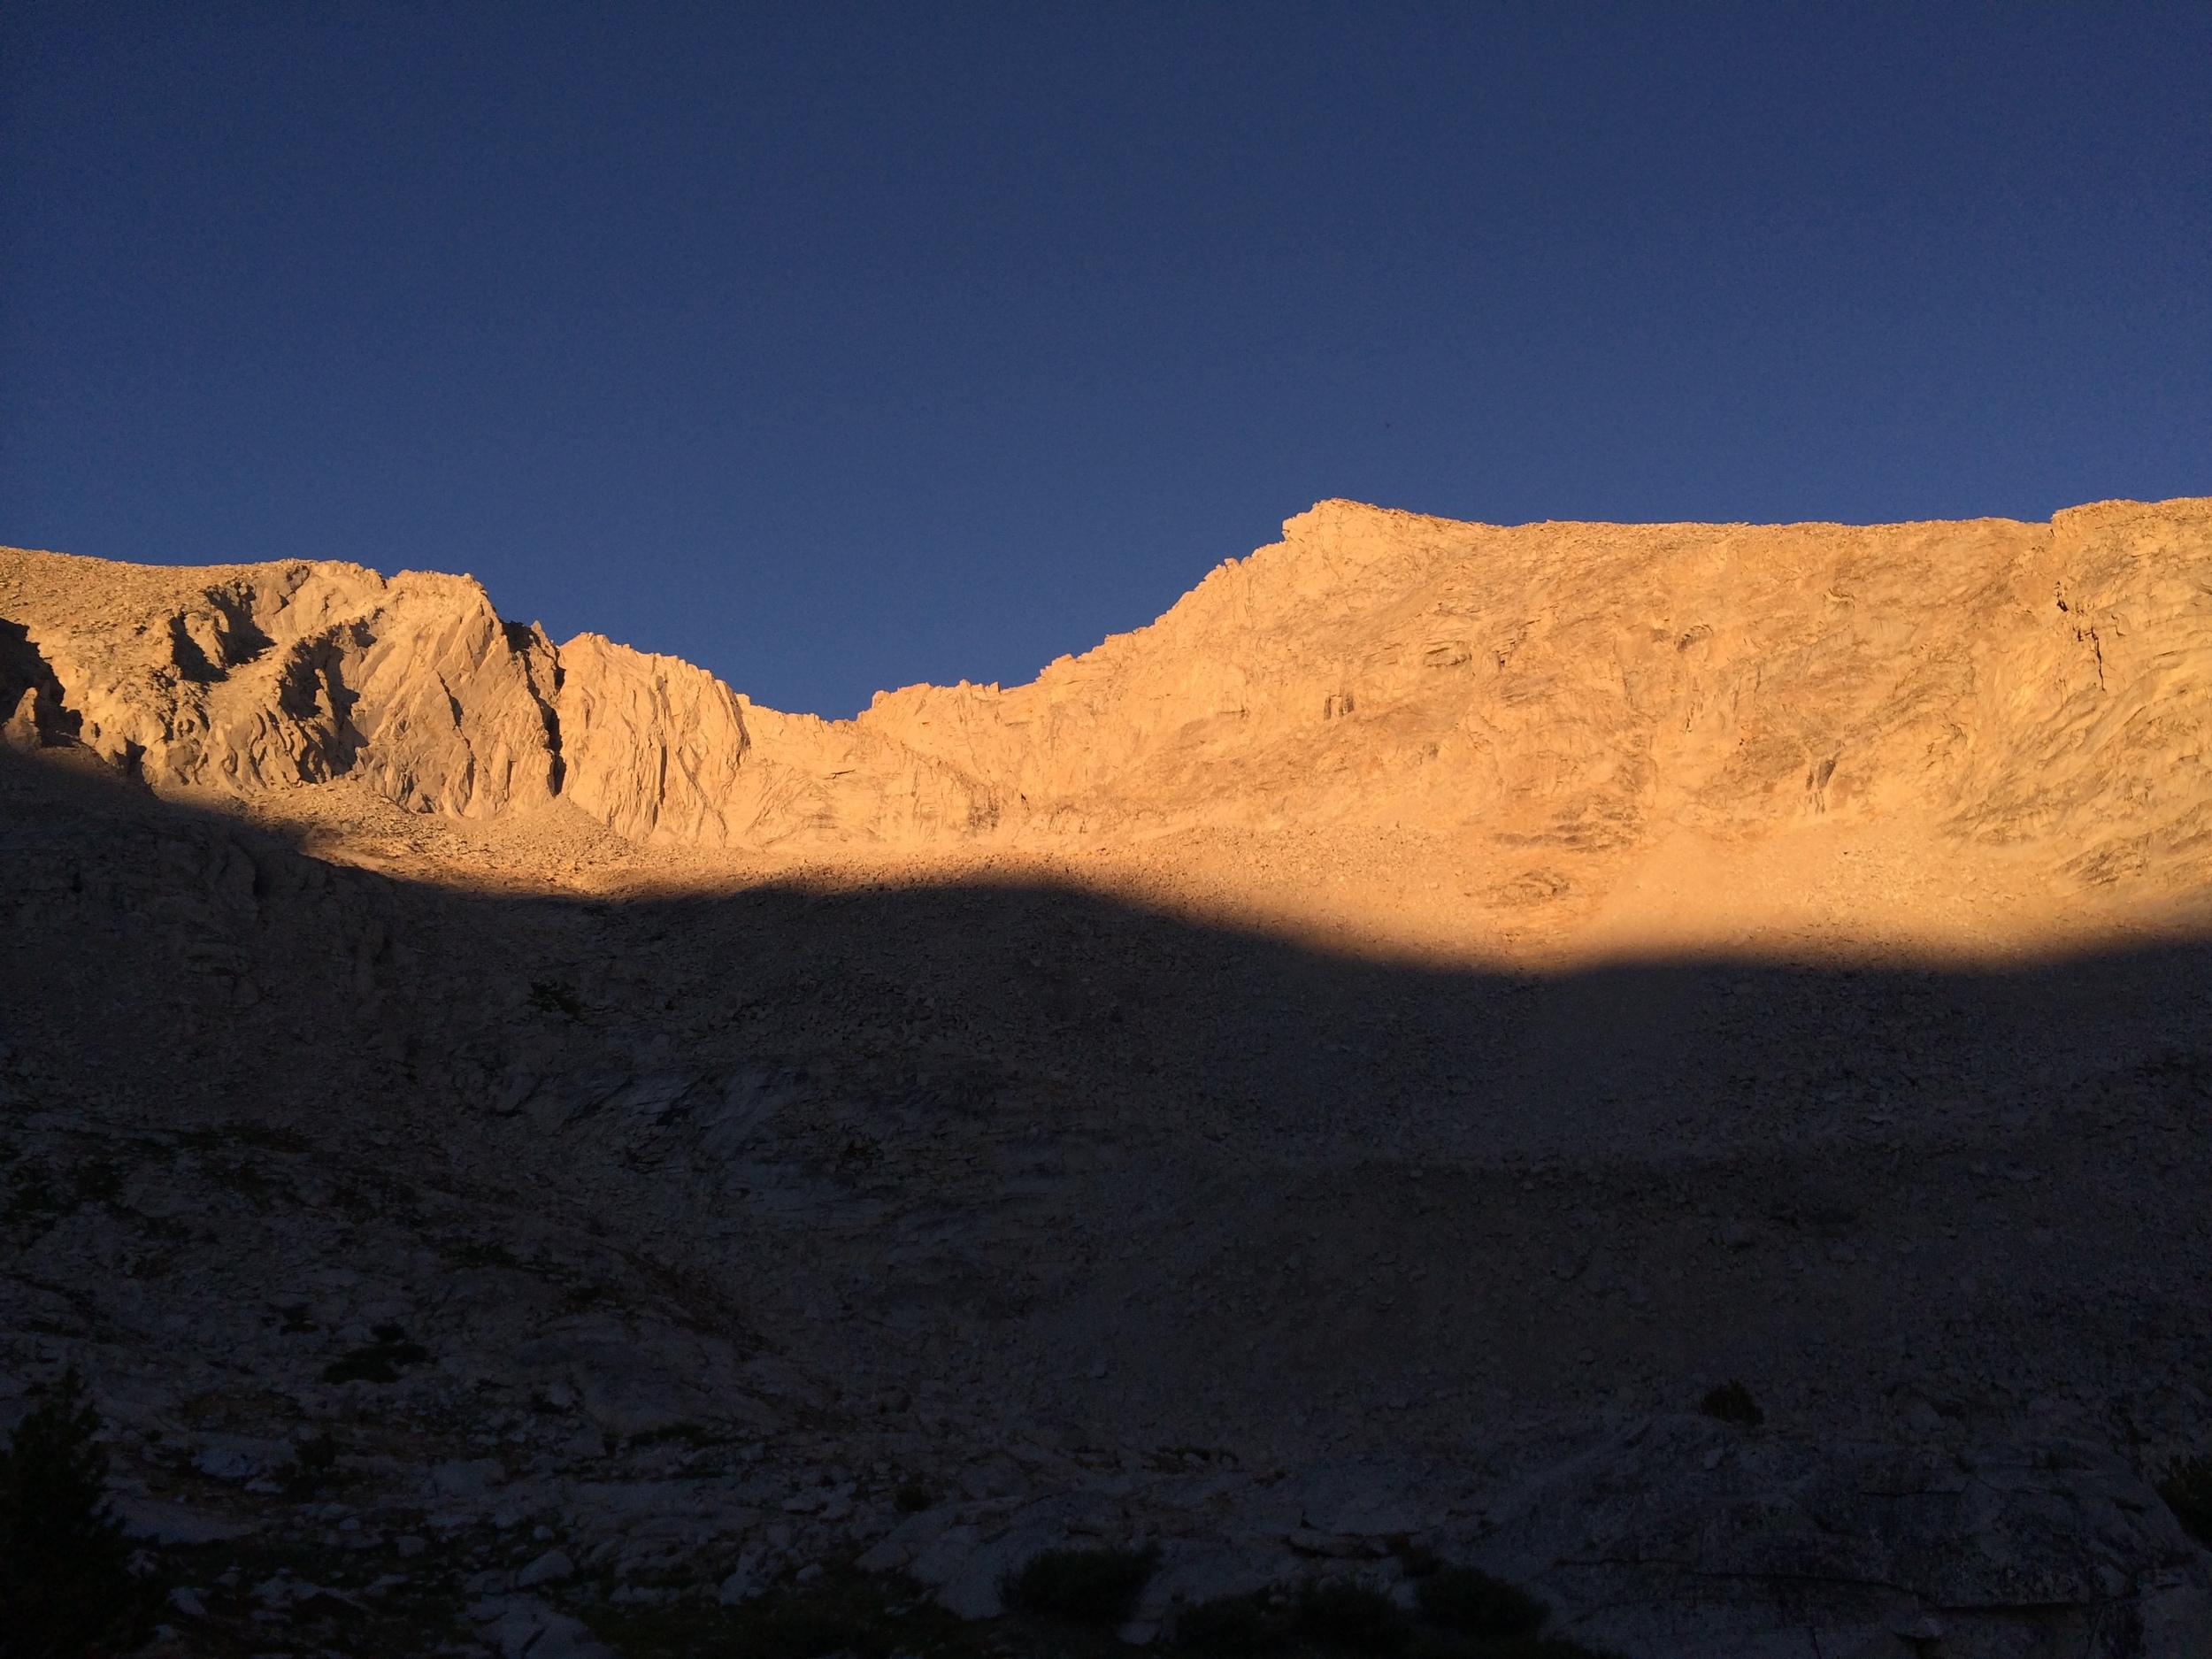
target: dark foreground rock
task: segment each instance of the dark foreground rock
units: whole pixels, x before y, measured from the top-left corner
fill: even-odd
[[[869,1646],[1043,1642],[999,1603],[1004,1576],[1047,1548],[1159,1547],[1123,1637],[1168,1645],[1193,1605],[1314,1581],[1355,1581],[1405,1604],[1437,1563],[1476,1564],[1544,1598],[1559,1634],[1633,1655],[2197,1655],[2212,1649],[2208,1559],[2153,1490],[2172,1463],[2212,1448],[2205,1187],[2212,1171],[2212,1052],[2203,952],[2178,946],[1997,976],[1697,964],[1540,981],[1347,963],[1052,889],[798,890],[613,905],[403,883],[99,780],[0,755],[0,1426],[73,1363],[109,1421],[119,1506],[172,1598],[169,1645],[202,1653],[682,1653],[842,1595]],[[1696,1410],[1733,1379],[1757,1424]]]

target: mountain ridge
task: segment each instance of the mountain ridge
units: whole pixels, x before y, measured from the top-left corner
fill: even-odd
[[[2211,872],[2212,497],[2074,507],[2042,525],[1993,518],[1886,526],[1477,525],[1328,500],[1286,521],[1283,541],[1217,565],[1155,622],[1049,664],[1025,685],[905,686],[844,721],[767,709],[697,666],[585,633],[558,647],[538,627],[503,621],[473,578],[304,561],[192,568],[127,565],[48,553],[0,551],[0,696],[18,747],[80,745],[160,788],[262,798],[349,776],[408,811],[455,820],[495,819],[563,800],[634,845],[701,852],[894,859],[949,850],[1129,844],[1149,837],[1314,829],[1417,833],[1452,849],[1462,885],[1494,919],[1570,901],[1592,915],[1686,834],[1727,863],[1809,824],[1858,825],[1954,856],[2030,860],[2047,903],[2124,892],[2153,907],[2202,891]]]
[[[1299,1607],[1313,1590],[1420,1609],[1419,1572],[1472,1566],[1548,1601],[1563,1647],[1678,1659],[1916,1651],[2189,1659],[2212,1649],[2212,1567],[2181,1475],[2212,1468],[2212,934],[2203,898],[2212,503],[2093,507],[2045,526],[1481,527],[1325,503],[1256,557],[1224,563],[1160,621],[1014,687],[906,687],[843,724],[762,709],[691,664],[503,621],[471,580],[301,562],[190,572],[2,554],[0,810],[0,1429],[74,1365],[111,1428],[118,1510],[173,1583],[179,1647],[649,1655],[670,1617],[729,1647],[821,1605],[853,1651],[1027,1652],[1062,1641],[1002,1592],[1045,1552],[1123,1545],[1155,1563],[1121,1639],[1183,1651],[1225,1606]]]

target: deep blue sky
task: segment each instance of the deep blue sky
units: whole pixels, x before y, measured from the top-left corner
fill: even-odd
[[[876,687],[925,679],[1025,680],[1053,656],[1150,619],[1218,560],[1273,539],[1283,517],[1332,495],[1467,518],[1774,519],[2041,515],[2083,499],[2212,493],[2212,6],[2182,5],[1309,6],[48,5],[15,0],[0,21],[0,541],[156,563],[318,557],[474,572],[507,615],[686,656],[770,704],[848,714]]]

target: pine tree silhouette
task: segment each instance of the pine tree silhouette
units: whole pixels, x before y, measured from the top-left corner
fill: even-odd
[[[0,1453],[0,1654],[6,1659],[82,1659],[128,1629],[141,1599],[125,1565],[128,1547],[105,1499],[108,1455],[94,1440],[101,1422],[73,1367],[45,1402],[21,1419],[8,1449]]]

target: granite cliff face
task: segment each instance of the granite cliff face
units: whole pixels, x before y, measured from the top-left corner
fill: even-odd
[[[21,744],[74,741],[159,787],[250,794],[357,773],[389,799],[412,810],[475,818],[549,801],[559,787],[557,749],[546,704],[555,671],[554,652],[540,636],[501,624],[480,587],[465,578],[410,572],[390,580],[355,565],[300,563],[190,570],[118,565],[53,555],[4,555],[0,700],[10,703]]]
[[[1002,842],[1211,826],[1411,824],[1477,844],[1502,887],[1555,892],[1678,829],[1741,841],[1818,817],[1914,817],[1955,840],[2039,848],[2085,883],[2158,867],[2193,879],[2212,845],[2206,743],[2212,672],[2212,500],[2079,507],[2043,526],[1994,520],[1869,527],[1540,525],[1502,530],[1329,502],[1287,521],[1284,541],[1218,568],[1154,625],[1050,665],[1025,687],[908,687],[838,723],[761,709],[698,668],[586,634],[557,648],[535,630],[503,623],[470,579],[321,564],[160,570],[26,552],[0,553],[0,686],[21,741],[80,741],[157,785],[250,793],[355,774],[406,809],[473,819],[565,798],[630,841],[718,848]]]

